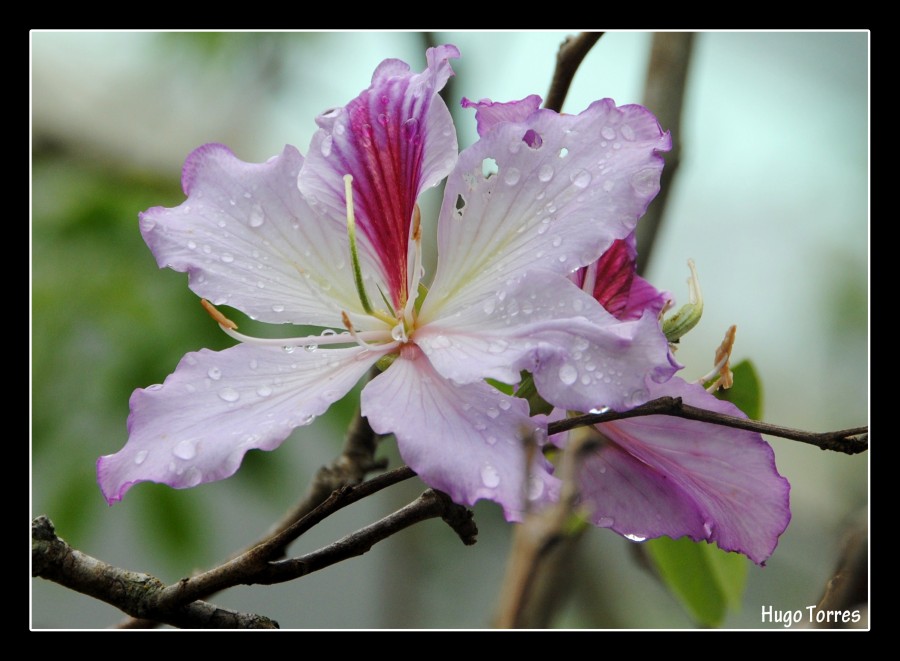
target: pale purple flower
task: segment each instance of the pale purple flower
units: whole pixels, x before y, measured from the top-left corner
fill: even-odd
[[[523,369],[532,372],[542,397],[568,410],[630,406],[647,400],[647,382],[664,381],[674,372],[655,313],[619,321],[569,279],[569,273],[594,261],[616,240],[628,237],[658,189],[662,161],[657,152],[670,149],[670,140],[647,110],[602,99],[573,117],[539,109],[537,96],[509,104],[476,103],[480,141],[459,154],[452,119],[438,92],[453,73],[448,60],[460,55],[453,45],[428,50],[426,70],[415,74],[400,60],[386,60],[375,71],[371,86],[346,106],[322,113],[306,159],[292,146],[262,165],[242,163],[224,145],[205,145],[188,156],[181,181],[188,200],[174,209],[152,208],[141,215],[140,228],[160,266],[188,272],[190,289],[216,305],[230,305],[261,321],[319,326],[322,334],[274,340],[253,339],[222,327],[242,343],[220,352],[205,350],[187,354],[163,384],[135,391],[130,402],[129,441],[121,451],[97,461],[100,486],[109,503],[117,502],[134,483],[153,480],[181,489],[232,475],[249,449],[274,450],[296,427],[310,424],[376,364],[385,369],[362,389],[361,409],[376,432],[396,434],[402,458],[431,486],[468,505],[484,497],[500,502],[508,519],[520,519],[528,505],[554,499],[559,486],[549,463],[540,457],[527,467],[523,440],[545,429],[529,417],[528,403],[495,390],[485,379],[516,384]],[[427,294],[422,286],[421,244],[416,201],[421,192],[449,175],[438,225],[438,264]]]
[[[777,472],[773,450],[758,433],[668,416],[657,415],[633,418],[595,425],[602,438],[599,447],[585,456],[579,472],[579,493],[593,524],[609,528],[635,541],[664,536],[714,542],[723,550],[741,552],[760,565],[771,555],[790,518],[788,481]],[[649,310],[659,315],[669,297],[635,274],[633,236],[623,241],[616,241],[597,262],[572,274],[572,278],[619,319],[634,318]],[[674,377],[662,384],[647,379],[649,398],[680,397],[685,404],[733,416],[748,417],[735,406],[708,393],[701,385]],[[565,447],[568,435],[551,436],[551,442]]]

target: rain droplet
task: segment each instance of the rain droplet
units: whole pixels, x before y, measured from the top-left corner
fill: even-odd
[[[147,450],[141,450],[135,455],[134,462],[137,465],[141,465],[146,459],[149,453]]]
[[[558,376],[561,382],[566,385],[570,385],[574,383],[578,376],[578,373],[576,368],[570,364],[566,363],[559,368]]]
[[[419,121],[414,117],[406,120],[403,125],[404,133],[407,139],[411,139],[415,137],[419,130]]]
[[[340,136],[344,134],[346,129],[345,128],[343,124],[337,123],[336,123],[333,130],[336,135]]]
[[[318,345],[314,344],[309,344],[304,346],[304,350],[310,353],[314,352],[318,349]]]
[[[311,414],[306,414],[301,416],[299,423],[301,425],[307,425],[313,422],[315,418],[315,416]]]
[[[583,385],[588,385],[592,382],[592,378],[587,374],[583,374],[580,380]]]
[[[548,164],[544,164],[539,170],[538,175],[539,180],[544,183],[549,182],[552,178],[554,174],[554,170],[552,166]]]
[[[486,441],[489,445],[493,446],[497,443],[497,439],[494,435],[490,435],[486,437]]]
[[[527,485],[527,496],[529,500],[535,500],[543,494],[544,490],[544,484],[542,480],[536,476],[529,477]]]
[[[586,170],[580,170],[579,172],[573,173],[570,177],[571,182],[572,180],[573,185],[579,188],[586,188],[590,183],[592,179],[592,175]]]
[[[193,487],[198,485],[202,480],[202,472],[195,466],[191,466],[185,473],[182,481],[185,487]]]
[[[320,334],[320,336],[324,337],[333,336],[337,334],[335,330],[331,329],[324,329]]]
[[[219,397],[224,401],[229,402],[233,402],[237,401],[241,397],[238,391],[230,387],[226,387],[219,391]]]
[[[489,417],[493,419],[496,419],[499,415],[500,413],[498,408],[494,407],[489,407],[486,412]]]
[[[607,178],[602,185],[603,190],[607,192],[611,192],[615,186],[615,182],[612,180],[608,179]]]
[[[496,469],[491,464],[485,464],[481,470],[481,478],[484,485],[489,488],[496,488],[500,483],[500,476]]]
[[[210,367],[207,372],[209,378],[213,380],[219,380],[221,377],[221,370],[216,367]]]
[[[628,533],[623,536],[632,541],[637,542],[642,542],[646,540],[646,537],[631,533]]]
[[[558,247],[560,246],[562,242],[562,238],[560,236],[556,236],[552,241],[552,246],[554,247]]]
[[[489,343],[488,350],[491,353],[500,353],[506,350],[508,346],[508,342],[504,340],[494,340]]]
[[[234,256],[229,253],[223,253],[220,258],[222,262],[226,263],[230,263],[234,261]]]
[[[485,314],[491,314],[495,309],[496,303],[494,299],[490,298],[485,301],[483,305],[483,310]]]
[[[272,394],[272,389],[267,386],[260,386],[256,391],[257,395],[261,397],[267,397]]]
[[[204,244],[202,247],[202,251],[206,254],[211,254],[212,250],[211,246],[207,245],[209,244]]]
[[[258,362],[256,359],[252,359],[249,363],[250,368],[253,369],[257,369],[258,367]]]
[[[195,250],[197,246],[196,242],[192,241],[188,241],[187,243],[187,247],[192,250]]]
[[[659,175],[658,171],[651,168],[646,168],[634,174],[631,179],[631,186],[640,194],[647,195],[651,194],[657,190],[659,183]]]
[[[500,400],[498,404],[499,408],[503,410],[509,410],[511,406],[511,403],[507,400]]]
[[[713,524],[710,522],[704,522],[704,532],[707,538],[711,537],[713,532]]]
[[[329,157],[332,151],[333,139],[332,135],[327,135],[323,140],[320,147],[321,153],[323,157]]]
[[[519,181],[521,177],[521,172],[516,168],[510,168],[506,173],[504,177],[505,182],[509,185],[512,186],[516,185]]]
[[[272,310],[279,313],[284,311],[285,310],[285,306],[280,304],[273,304],[272,306]]]
[[[614,139],[617,135],[615,129],[609,126],[604,126],[601,130],[601,134],[605,139],[610,140]]]
[[[597,527],[610,527],[614,525],[614,519],[611,517],[600,517],[596,522]]]
[[[292,353],[295,349],[297,347],[290,345],[286,345],[281,348],[287,353]]]
[[[625,140],[632,141],[635,139],[635,134],[633,128],[628,124],[622,126],[621,130],[622,136]]]
[[[194,443],[186,440],[178,443],[173,449],[173,454],[178,458],[185,460],[191,460],[196,454],[196,449]]]
[[[249,191],[243,193],[243,197],[246,199],[250,199],[252,196],[252,195]]]
[[[378,122],[383,126],[387,124],[388,122],[388,118],[387,114],[383,113],[380,113],[377,117]]]
[[[154,384],[145,388],[145,391],[154,391],[159,390],[163,387],[162,384]]]
[[[264,222],[264,215],[262,209],[260,205],[257,204],[253,206],[250,214],[249,223],[250,226],[256,228],[261,226]]]

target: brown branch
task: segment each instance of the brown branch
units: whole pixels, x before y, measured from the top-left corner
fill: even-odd
[[[603,36],[604,32],[585,32],[573,37],[569,37],[561,44],[557,54],[557,60],[549,91],[544,104],[545,108],[560,112],[572,81],[577,70],[584,58],[596,42]]]
[[[183,628],[278,628],[277,622],[263,616],[227,610],[199,601],[173,609],[156,608],[156,597],[165,587],[161,581],[147,574],[117,568],[72,548],[56,534],[52,522],[44,515],[32,521],[32,575],[56,582],[66,587],[106,602],[139,620],[148,619]]]
[[[681,121],[686,78],[692,50],[693,34],[688,32],[667,32],[654,34],[645,86],[643,103],[656,117],[662,127],[671,131],[674,137],[672,150],[664,154],[665,164],[661,177],[661,190],[639,223],[637,230],[638,272],[643,274],[649,261],[656,236],[661,226],[667,199],[680,162],[682,146],[684,142]]]
[[[769,423],[719,413],[685,404],[677,397],[661,397],[627,411],[611,411],[595,414],[585,414],[550,423],[547,432],[551,435],[579,427],[604,423],[622,419],[652,415],[664,415],[767,434],[814,445],[822,449],[853,455],[866,451],[868,447],[868,426],[829,432],[809,432],[780,426]]]

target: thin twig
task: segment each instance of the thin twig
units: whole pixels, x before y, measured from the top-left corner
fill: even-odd
[[[767,434],[814,445],[823,450],[829,450],[852,455],[868,450],[868,426],[828,432],[809,432],[780,426],[765,422],[732,416],[684,404],[679,397],[661,397],[627,411],[611,411],[595,414],[586,414],[550,423],[547,432],[551,435],[579,427],[600,424],[622,419],[652,415],[664,415]]]
[[[561,44],[557,54],[557,61],[550,87],[544,104],[545,108],[560,112],[572,81],[579,66],[584,58],[596,42],[603,36],[604,32],[585,32],[573,37],[569,37]]]
[[[637,273],[644,273],[649,262],[656,236],[661,226],[666,204],[679,163],[684,142],[681,121],[686,80],[693,43],[693,34],[688,32],[665,32],[654,34],[645,86],[643,105],[655,114],[661,126],[672,132],[674,137],[672,150],[664,154],[665,164],[661,177],[659,193],[642,218],[637,229]]]

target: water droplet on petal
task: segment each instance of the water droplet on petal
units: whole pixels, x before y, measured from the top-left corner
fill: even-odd
[[[579,188],[586,188],[590,183],[592,179],[592,175],[586,170],[580,170],[580,171],[571,175],[570,180],[572,181],[573,185]]]
[[[305,352],[306,351],[310,353],[314,352],[318,349],[318,345],[314,344],[304,345]],[[294,367],[293,364],[292,367]]]
[[[279,313],[284,311],[285,310],[285,306],[280,304],[273,304],[271,309],[275,312]]]
[[[560,246],[562,242],[562,238],[559,236],[557,236],[553,238],[552,242],[552,246],[554,247],[558,247]]]
[[[137,465],[141,465],[146,459],[149,453],[147,450],[141,450],[135,455],[134,462]]]
[[[609,126],[605,126],[601,128],[601,134],[605,139],[610,140],[614,139],[617,135],[615,129]]]
[[[219,391],[219,397],[224,401],[229,402],[233,402],[237,401],[241,397],[238,391],[230,387],[226,387]]]
[[[570,385],[574,383],[578,377],[578,373],[576,368],[570,364],[566,363],[559,368],[558,376],[561,382],[566,385]]]
[[[539,180],[544,183],[549,182],[552,178],[554,174],[554,170],[552,166],[548,164],[544,164],[539,170],[538,175]]]
[[[493,419],[496,419],[499,415],[500,413],[498,408],[494,407],[489,407],[486,412],[489,417]]]
[[[344,125],[340,123],[336,123],[333,129],[335,135],[336,135],[340,136],[344,134],[346,129]]]
[[[417,118],[413,117],[406,120],[403,125],[404,133],[407,139],[412,139],[418,134],[419,128],[419,123]]]
[[[508,342],[504,340],[494,340],[489,343],[488,350],[491,353],[500,353],[506,350],[508,346]]]
[[[543,494],[544,490],[544,482],[538,477],[533,475],[528,479],[527,488],[527,496],[529,500],[535,500]]]
[[[516,185],[519,181],[521,177],[521,172],[516,168],[509,168],[506,172],[504,178],[505,182],[509,185],[512,186]]]
[[[500,483],[500,476],[496,469],[490,464],[485,464],[481,469],[481,478],[484,485],[489,488],[496,488]]]
[[[646,537],[631,533],[628,533],[623,535],[628,539],[635,542],[642,542],[646,540]]]
[[[185,473],[182,482],[188,488],[196,486],[202,481],[202,472],[195,466],[190,466]]]
[[[155,384],[145,387],[145,391],[154,391],[159,390],[163,387],[162,384]]]
[[[614,519],[611,517],[600,517],[595,524],[599,527],[610,527],[614,525]]]
[[[221,370],[216,367],[210,367],[207,372],[208,377],[213,380],[219,380],[221,377]]]
[[[703,529],[704,527],[704,532],[706,537],[709,538],[712,536],[713,530],[713,524],[710,522],[704,522]]]
[[[220,258],[222,262],[226,263],[230,263],[234,261],[234,256],[229,253],[223,253]]]
[[[651,168],[646,168],[634,174],[631,179],[631,184],[637,193],[644,195],[648,195],[652,194],[658,189],[659,183],[659,172]]]
[[[173,454],[178,458],[185,460],[191,460],[196,454],[196,448],[193,442],[185,440],[178,443],[173,449]]]
[[[295,349],[297,347],[290,345],[286,345],[282,347],[283,351],[287,353],[292,353]]]
[[[630,125],[624,124],[621,129],[622,137],[626,140],[631,141],[635,139],[635,133],[633,128]]]
[[[264,214],[262,209],[260,205],[256,203],[251,210],[249,221],[249,226],[256,228],[261,226],[264,222]]]
[[[511,403],[507,400],[500,400],[498,404],[499,408],[503,410],[509,410],[511,406]]]
[[[615,186],[615,182],[610,179],[606,179],[602,185],[603,190],[607,192],[611,192]]]
[[[256,391],[257,395],[261,397],[267,397],[272,394],[272,389],[267,386],[260,386]]]
[[[333,142],[333,138],[331,135],[327,135],[323,140],[320,147],[321,153],[323,157],[329,157],[332,151]]]
[[[485,301],[483,305],[483,310],[485,314],[491,314],[495,309],[496,303],[494,299],[490,298]]]
[[[187,247],[191,250],[195,250],[197,247],[197,243],[191,240],[187,242]]]

